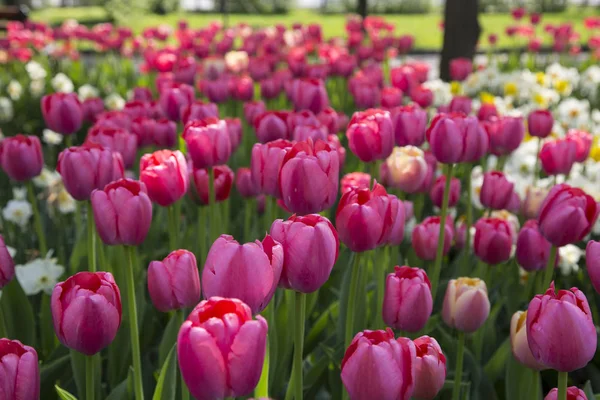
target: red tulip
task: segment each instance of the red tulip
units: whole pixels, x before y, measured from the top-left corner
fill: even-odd
[[[143,156],[140,161],[140,179],[146,186],[150,198],[161,206],[166,207],[174,203],[184,196],[188,189],[189,180],[187,163],[183,155],[180,151],[161,150]]]

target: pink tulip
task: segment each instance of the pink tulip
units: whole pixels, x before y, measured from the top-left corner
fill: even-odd
[[[235,152],[241,143],[242,139],[242,126],[240,118],[225,118],[225,121],[232,148],[232,153]]]
[[[390,74],[390,79],[392,85],[400,90],[404,93],[409,92],[412,88],[418,84],[418,81],[415,72],[414,68],[407,66],[402,66],[391,69]]]
[[[263,101],[253,101],[251,102],[245,102],[243,106],[243,110],[245,119],[250,125],[254,125],[254,119],[258,116],[266,112],[266,107]]]
[[[111,111],[106,111],[98,115],[94,124],[100,126],[106,126],[116,128],[122,128],[128,130],[131,128],[131,119],[128,115],[121,111],[117,110]]]
[[[0,364],[2,367],[0,370],[0,398],[8,400],[39,400],[40,396],[40,375],[37,351],[32,347],[24,345],[19,340],[11,340],[4,338],[0,338]]]
[[[567,400],[588,400],[588,399],[584,391],[575,386],[567,387]],[[554,388],[547,394],[544,400],[558,400],[558,389]]]
[[[396,145],[401,146],[413,145],[414,146],[419,146],[424,142],[427,120],[427,112],[415,104],[397,107],[391,110]]]
[[[296,110],[309,110],[316,114],[329,106],[329,98],[323,81],[319,79],[303,78],[294,81],[292,84],[292,101]]]
[[[132,120],[139,117],[145,117],[150,115],[150,106],[148,102],[137,101],[133,100],[126,103],[125,104],[122,110],[122,112],[128,115]]]
[[[423,108],[428,108],[433,104],[434,96],[432,91],[428,88],[422,85],[418,85],[411,89],[409,93],[411,100],[418,105]]]
[[[510,258],[513,243],[512,230],[508,222],[501,218],[482,218],[474,224],[475,229],[474,242],[473,247],[475,255],[484,262],[491,265],[496,265],[506,261]]]
[[[242,197],[249,198],[253,198],[260,194],[260,189],[255,183],[252,178],[251,170],[248,168],[238,168],[235,175],[235,180],[236,188]]]
[[[132,90],[133,100],[138,101],[148,102],[152,101],[153,97],[152,92],[149,88],[145,87],[134,87]]]
[[[140,161],[140,179],[146,186],[150,199],[162,206],[166,207],[174,203],[184,196],[188,189],[189,183],[189,179],[187,163],[183,155],[180,151],[161,150],[143,156]]]
[[[473,67],[471,60],[467,58],[456,58],[451,60],[449,66],[451,79],[455,81],[464,81],[472,73]]]
[[[404,230],[406,218],[405,216],[406,212],[406,208],[404,203],[394,195],[388,195],[387,208],[385,216],[385,223],[383,235],[378,244],[379,246],[388,245],[397,246],[404,240]]]
[[[430,192],[429,192],[432,202],[436,207],[441,208],[442,204],[446,181],[446,176],[440,175],[436,180],[431,188]],[[460,199],[460,195],[461,187],[460,180],[456,178],[452,178],[450,184],[450,189],[448,199],[448,207],[455,207]]]
[[[583,163],[589,156],[593,141],[593,136],[589,133],[584,131],[578,130],[569,130],[566,137],[576,143],[576,149],[575,161],[578,162]]]
[[[482,205],[486,208],[497,210],[507,209],[510,203],[514,193],[514,184],[507,179],[503,172],[499,171],[490,171],[485,173],[480,193],[480,200]]]
[[[539,363],[533,356],[529,347],[527,336],[526,321],[527,315],[527,311],[517,311],[512,315],[510,326],[510,334],[512,354],[517,361],[523,365],[531,369],[540,371],[547,368],[543,364]]]
[[[543,171],[548,175],[569,174],[574,163],[575,163],[577,154],[577,143],[568,137],[562,139],[558,139],[544,143],[544,144],[539,154],[539,157]]]
[[[155,308],[162,312],[167,312],[193,306],[197,304],[200,299],[200,292],[201,290],[198,269],[194,254],[186,250],[181,249],[173,251],[162,261],[153,261],[149,263],[147,280],[148,286],[148,290],[153,304]]]
[[[519,265],[529,272],[537,271],[545,269],[549,259],[551,247],[551,243],[546,240],[540,232],[537,220],[528,220],[523,226],[519,232],[517,239],[515,256]]]
[[[221,202],[229,198],[229,196],[234,180],[234,173],[227,165],[213,166],[214,180],[213,185],[215,196],[215,202]],[[192,197],[197,200],[201,205],[209,205],[209,173],[207,169],[202,168],[200,169],[193,169],[191,176],[191,189]]]
[[[44,163],[40,140],[37,136],[27,136],[20,134],[15,136],[6,138],[0,141],[0,165],[4,171],[12,180],[21,182],[29,180],[37,176],[41,173]]]
[[[227,128],[226,122],[213,117],[209,117],[202,120],[196,120],[188,122],[185,126],[183,134],[183,138],[186,142],[190,158],[193,162],[195,168],[208,168],[226,163],[231,155],[232,149],[231,140]]]
[[[446,376],[446,358],[439,344],[434,338],[427,336],[422,336],[414,340],[414,344],[416,349],[415,377],[416,379],[413,397],[424,400],[431,400],[435,398],[442,388],[444,384]]]
[[[194,100],[194,89],[190,85],[171,82],[162,87],[160,91],[159,103],[166,117],[173,121],[180,121],[182,110],[187,108]]]
[[[64,135],[71,135],[79,130],[83,121],[83,112],[81,104],[76,93],[55,93],[44,96],[41,100],[41,107],[42,113],[46,126],[53,131],[57,132]]]
[[[359,189],[368,188],[370,187],[371,177],[369,174],[361,172],[354,172],[345,175],[341,178],[340,183],[340,190],[342,195],[349,191],[355,187]]]
[[[184,107],[181,111],[181,120],[184,125],[191,121],[197,120],[201,120],[210,117],[219,118],[219,112],[218,107],[215,103],[200,101],[202,100],[197,100]]]
[[[471,116],[466,117],[461,114],[439,114],[434,117],[426,134],[429,142],[431,150],[438,162],[446,164],[464,162],[473,162],[478,160],[485,155],[489,147],[489,138],[488,136],[475,117]]]
[[[362,162],[370,162],[375,160],[387,158],[392,152],[394,140],[393,137],[393,128],[390,113],[387,111],[376,109],[370,109],[363,112],[355,112],[349,124],[346,134],[350,149]]]
[[[472,110],[472,102],[470,97],[464,96],[454,96],[451,101],[449,105],[449,111],[453,113],[462,113],[466,115],[470,114]]]
[[[131,168],[135,160],[137,151],[138,141],[137,136],[122,128],[117,128],[99,125],[95,125],[88,130],[88,134],[85,142],[97,144],[120,154],[123,159],[125,169],[126,168]]]
[[[2,235],[0,235],[0,289],[8,284],[13,278],[15,274],[14,262],[6,246]]]
[[[488,298],[487,289],[485,282],[477,278],[463,278],[453,279],[449,281],[444,299],[442,313],[442,318],[449,327],[454,328],[462,332],[471,333],[476,331],[485,323],[490,311],[490,303]]]
[[[540,110],[535,110],[529,113],[527,121],[528,123],[528,130],[530,135],[535,137],[544,138],[548,137],[552,131],[554,120],[551,112],[547,110],[538,109]]]
[[[595,290],[600,293],[600,242],[590,240],[586,247],[586,260],[587,272],[590,280]]]
[[[255,144],[252,150],[251,163],[252,178],[255,183],[260,189],[261,193],[267,194],[277,198],[281,198],[280,177],[280,173],[285,156],[291,149],[293,144],[285,140],[277,140],[264,144]]]
[[[414,227],[412,234],[412,245],[415,252],[418,257],[423,260],[434,260],[436,256],[440,226],[440,217],[436,216],[430,216]],[[443,254],[446,255],[450,249],[453,239],[453,229],[447,222],[444,227],[444,237]]]
[[[391,109],[395,107],[401,106],[402,102],[402,92],[400,89],[393,87],[384,87],[381,92],[381,106],[386,109]]]
[[[488,121],[492,119],[493,118],[497,118],[498,116],[498,112],[495,105],[487,103],[483,103],[480,107],[477,113],[477,117],[479,121]]]
[[[85,100],[81,103],[82,115],[84,120],[88,122],[95,122],[96,116],[104,111],[104,102],[102,98],[98,97],[90,98]]]
[[[339,118],[338,114],[335,110],[330,107],[324,109],[320,112],[316,116],[321,125],[327,128],[329,134],[336,134],[340,131],[338,124]]]
[[[222,76],[215,80],[204,80],[200,81],[199,86],[201,91],[211,102],[215,103],[220,104],[224,103],[229,100],[229,77]]]
[[[525,128],[521,117],[515,117],[505,116],[487,124],[493,126],[494,128],[487,131],[490,139],[490,152],[495,155],[504,155],[509,154],[519,147],[524,137],[525,132]]]
[[[254,125],[256,135],[260,143],[267,143],[279,139],[288,139],[290,135],[287,125],[288,112],[280,111],[267,111],[259,115],[255,116],[253,123]]]
[[[406,266],[394,266],[395,272],[387,275],[385,292],[383,304],[383,319],[387,326],[400,330],[411,332],[416,332],[422,329],[425,325],[431,314],[433,307],[433,303],[429,278],[424,270],[417,268],[413,268]]]

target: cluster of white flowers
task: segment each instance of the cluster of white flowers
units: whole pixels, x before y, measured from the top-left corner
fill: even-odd
[[[99,93],[98,89],[93,86],[89,84],[85,84],[78,88],[78,96],[80,101],[84,101],[91,98],[98,97]]]
[[[72,93],[74,90],[74,84],[68,76],[63,73],[59,73],[53,77],[51,81],[51,85],[54,91],[64,93]]]
[[[14,110],[12,102],[9,98],[5,97],[0,97],[0,122],[4,123],[9,122],[13,119],[14,115]]]
[[[15,275],[20,285],[23,289],[26,295],[34,295],[43,291],[47,294],[51,294],[54,287],[66,269],[62,266],[57,264],[57,259],[51,258],[52,250],[43,258],[37,258],[23,265],[15,265]]]
[[[75,212],[76,208],[76,202],[70,194],[66,190],[62,181],[62,178],[59,173],[44,167],[40,175],[33,179],[34,184],[39,188],[45,190],[47,195],[46,200],[51,211],[54,209],[58,210],[62,214],[69,214]]]
[[[25,200],[13,199],[9,200],[7,204],[2,211],[3,219],[10,222],[14,223],[22,229],[26,228],[30,219],[32,216],[33,212],[31,204]]]
[[[122,110],[125,105],[125,101],[120,95],[116,93],[112,93],[107,96],[104,101],[105,106],[109,110]]]

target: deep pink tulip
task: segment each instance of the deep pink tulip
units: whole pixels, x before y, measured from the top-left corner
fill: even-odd
[[[413,394],[415,383],[416,348],[414,344],[410,339],[402,337],[395,339],[392,329],[372,331],[367,330],[356,334],[350,345],[346,350],[341,366],[341,379],[352,400],[369,400],[373,399],[388,400],[409,400]]]
[[[585,367],[594,356],[597,344],[597,335],[589,305],[585,295],[577,288],[556,291],[553,282],[545,293],[536,295],[529,304],[526,321],[527,337],[529,346],[535,359],[540,363],[550,368],[563,372],[569,372]]]
[[[598,207],[595,200],[581,189],[572,187],[566,184],[560,184],[554,186],[545,199],[541,207],[538,219],[540,231],[549,242],[558,247],[577,242],[581,240],[590,232],[596,221],[598,214]]]
[[[395,87],[384,87],[381,92],[381,106],[387,109],[391,109],[395,107],[401,106],[402,102],[402,96],[403,94],[401,90]]]
[[[131,126],[131,133],[138,137],[138,146],[141,147],[152,145],[164,148],[165,147],[172,147],[175,145],[177,138],[177,124],[173,121],[163,118],[157,120],[145,117],[133,119]]]
[[[339,163],[337,151],[329,146],[326,142],[319,140],[313,143],[309,138],[309,142],[297,142],[286,154],[282,162],[279,182],[283,201],[285,205],[291,212],[303,215],[320,212],[331,207],[335,202],[337,198],[339,178]]]
[[[295,109],[298,110],[309,110],[316,114],[329,106],[329,98],[323,81],[319,79],[307,78],[304,78],[293,81],[292,86],[292,95],[291,99]]]
[[[145,87],[135,87],[132,89],[133,99],[133,100],[140,101],[149,102],[153,100],[152,92],[149,88]]]
[[[327,129],[329,134],[336,134],[340,131],[339,122],[339,117],[337,111],[330,107],[324,109],[319,113],[317,114],[317,118],[321,125],[325,126]]]
[[[449,105],[449,112],[456,113],[463,113],[467,115],[471,113],[472,109],[472,102],[470,97],[464,96],[454,96],[451,101]]]
[[[226,165],[213,166],[214,174],[213,186],[215,195],[215,202],[221,202],[229,198],[234,179],[234,172]],[[191,184],[192,197],[197,200],[200,204],[205,205],[209,204],[209,170],[202,168],[198,169],[193,169],[191,177]]]
[[[367,79],[354,77],[349,82],[349,91],[353,98],[357,109],[367,109],[375,107],[380,103],[381,89],[375,84]]]
[[[432,91],[422,85],[418,85],[411,89],[409,93],[411,100],[418,105],[423,108],[428,108],[433,104],[434,96]]]
[[[190,85],[171,82],[161,88],[159,100],[160,105],[166,117],[173,121],[180,121],[182,110],[187,108],[194,100],[194,88]]]
[[[575,386],[567,387],[567,400],[588,400],[588,399],[584,391]],[[558,400],[558,388],[553,388],[546,396],[543,400]]]
[[[289,133],[293,134],[297,126],[320,126],[321,124],[317,117],[312,111],[308,110],[303,110],[296,112],[289,112],[286,121]]]
[[[473,66],[471,60],[467,58],[456,58],[451,60],[449,66],[450,76],[452,80],[457,81],[463,81],[470,75],[473,70]]]
[[[94,355],[109,345],[114,339],[121,323],[122,310],[120,292],[111,273],[105,272],[79,272],[54,287],[51,298],[51,308],[55,333],[63,345],[86,355]]]
[[[370,187],[371,177],[369,174],[362,172],[353,172],[345,175],[341,178],[340,183],[340,190],[342,195],[349,191],[354,187],[361,189],[365,188],[367,189]]]
[[[434,338],[427,336],[422,336],[414,340],[414,344],[416,349],[416,361],[415,366],[416,379],[413,397],[418,399],[427,400],[433,400],[443,387],[446,376],[446,358],[439,344]]]
[[[259,315],[253,321],[251,309],[240,300],[214,297],[199,303],[181,326],[177,341],[177,357],[182,376],[193,397],[198,400],[210,400],[249,395],[257,384],[261,374],[265,353],[268,327],[266,320]]]
[[[196,259],[192,252],[181,249],[173,251],[162,261],[153,261],[149,263],[147,281],[149,294],[153,304],[159,311],[166,312],[196,305],[200,299],[201,286]]]
[[[396,87],[404,93],[408,93],[412,88],[418,84],[418,80],[416,76],[414,68],[407,66],[402,66],[391,69],[390,74],[390,78],[392,86]]]
[[[487,121],[491,119],[492,117],[497,118],[498,116],[498,112],[495,105],[493,104],[487,103],[483,103],[480,107],[477,113],[477,117],[479,121]]]
[[[575,161],[578,162],[583,163],[589,156],[593,141],[593,136],[589,133],[584,131],[578,130],[569,130],[566,137],[576,143],[576,150]]]
[[[88,200],[91,194],[94,189],[103,189],[107,184],[124,176],[124,167],[121,155],[108,149],[96,144],[87,143],[82,146],[76,147],[71,147],[64,150],[59,154],[57,165],[57,170],[60,174],[66,189],[73,198],[77,200]]]
[[[554,124],[554,120],[551,112],[547,110],[539,109],[540,110],[535,110],[529,113],[527,120],[529,135],[540,138],[545,138],[549,136],[552,130]]]
[[[271,237],[282,245],[284,251],[283,268],[279,282],[280,286],[304,293],[311,293],[319,289],[328,279],[339,254],[339,241],[337,232],[329,220],[317,214],[312,214],[304,216],[298,216],[294,214],[287,220],[278,219],[273,222],[270,231]]]
[[[540,231],[537,220],[527,220],[519,232],[517,239],[515,256],[518,264],[526,270],[531,272],[545,269],[550,255],[551,245],[543,236]]]
[[[442,204],[446,181],[446,176],[440,175],[436,180],[431,188],[429,194],[433,204],[437,207],[441,209]],[[456,178],[452,178],[450,184],[450,190],[448,200],[448,207],[455,207],[460,199],[460,195],[461,187],[460,180]]]
[[[328,130],[325,126],[318,124],[320,125],[300,125],[296,126],[293,132],[292,136],[294,141],[305,141],[309,139],[309,138],[314,141],[320,140],[322,141],[326,141],[329,135]]]
[[[241,167],[236,171],[235,178],[235,182],[236,188],[242,197],[249,198],[253,198],[260,194],[260,189],[255,183],[252,178],[252,174],[250,169]]]
[[[83,112],[81,104],[76,93],[54,93],[44,96],[41,100],[41,107],[42,113],[46,126],[53,131],[65,135],[73,134],[79,130],[83,121]]]
[[[485,173],[480,193],[480,200],[482,205],[486,208],[497,210],[507,209],[511,201],[514,191],[514,184],[507,179],[503,172],[499,171],[490,171]]]
[[[252,149],[251,162],[252,179],[260,189],[261,193],[273,196],[277,198],[281,198],[280,177],[280,173],[284,158],[294,145],[290,142],[285,140],[276,140],[265,144],[255,144]]]
[[[6,246],[2,235],[0,235],[0,289],[8,284],[13,278],[15,274],[14,262]]]
[[[411,332],[416,332],[420,330],[424,327],[432,312],[433,304],[430,281],[425,271],[418,268],[413,268],[406,266],[394,266],[395,272],[387,275],[383,307],[383,319],[387,326],[400,330]]]
[[[472,116],[465,116],[462,114],[438,114],[433,119],[426,133],[430,146],[431,150],[437,161],[446,164],[464,162],[473,162],[478,160],[486,154],[488,150],[490,141],[488,136],[479,123],[476,117]]]
[[[231,139],[228,131],[226,122],[214,117],[210,117],[200,120],[192,120],[185,125],[182,137],[185,141],[188,149],[188,153],[193,163],[195,168],[208,168],[226,163],[231,155],[232,149]]]
[[[200,100],[196,100],[188,105],[182,109],[181,114],[181,121],[185,124],[191,121],[196,120],[200,120],[211,117],[219,118],[219,112],[218,107],[215,103],[209,102],[205,102]]]
[[[534,370],[540,371],[547,368],[544,365],[535,360],[528,345],[526,323],[527,311],[516,311],[511,318],[510,329],[511,349],[514,357],[518,362],[527,367]]]
[[[259,115],[255,116],[253,123],[255,129],[255,133],[260,143],[267,143],[279,139],[288,139],[290,135],[287,125],[288,112],[282,111],[267,111]]]
[[[250,125],[254,125],[254,119],[258,116],[266,112],[266,107],[264,102],[260,101],[255,101],[245,102],[243,106],[243,110],[245,119]]]
[[[387,207],[385,216],[384,233],[378,244],[379,246],[384,245],[389,245],[396,246],[400,244],[404,238],[404,230],[406,218],[405,216],[406,212],[406,208],[402,201],[393,195],[388,195]]]
[[[153,153],[145,154],[140,161],[140,179],[146,186],[150,199],[162,206],[166,207],[174,203],[184,196],[188,189],[189,183],[188,167],[184,156],[180,151],[160,150]]]
[[[493,126],[493,128],[487,130],[490,140],[490,152],[495,155],[506,155],[511,153],[520,146],[525,134],[525,128],[521,117],[504,116],[496,120],[484,124],[484,126]]]
[[[241,143],[242,139],[243,130],[241,120],[238,118],[225,118],[226,127],[229,135],[232,148],[232,153],[235,152]]]
[[[32,347],[24,345],[19,340],[11,340],[4,338],[0,338],[0,371],[0,398],[8,400],[39,400],[40,396],[40,375],[37,351]]]
[[[119,110],[114,110],[110,111],[106,111],[100,114],[98,114],[94,125],[102,126],[106,126],[116,128],[122,128],[128,130],[131,128],[131,119],[128,115],[123,112]]]
[[[90,128],[87,135],[86,142],[97,144],[120,154],[123,159],[124,167],[128,169],[131,168],[135,161],[138,145],[138,140],[137,136],[122,128],[118,128],[99,125],[95,125]]]
[[[98,97],[90,98],[83,101],[81,104],[83,120],[90,122],[94,122],[96,120],[96,116],[104,111],[104,102],[102,98]]]
[[[200,81],[199,86],[202,92],[211,102],[219,104],[225,103],[229,98],[229,78],[222,76],[215,80],[204,80]]]
[[[415,104],[397,107],[391,110],[394,132],[395,141],[397,146],[406,146],[408,145],[419,146],[424,142],[427,120],[427,112]]]
[[[449,281],[444,299],[442,313],[442,318],[446,324],[450,327],[466,333],[472,333],[479,329],[484,323],[489,315],[490,309],[490,303],[488,297],[487,288],[485,282],[477,278],[464,278],[453,279]]]
[[[595,290],[600,294],[600,242],[590,240],[586,247],[586,260],[587,272],[591,282]]]
[[[513,240],[511,227],[505,219],[499,218],[482,218],[474,224],[475,229],[474,242],[473,246],[475,255],[484,262],[491,265],[496,265],[507,261],[510,257],[512,248]]]
[[[145,186],[142,182],[129,179],[119,179],[108,184],[102,189],[92,191],[91,200],[97,232],[104,243],[108,245],[124,245],[135,246],[139,245],[145,240],[151,224],[152,216],[152,205]]]
[[[235,77],[230,80],[229,89],[230,95],[233,99],[244,102],[252,100],[254,96],[254,83],[251,77],[247,76],[243,76],[239,77]]]
[[[424,151],[424,157],[428,167],[427,169],[427,173],[423,182],[417,191],[420,193],[428,193],[430,190],[434,182],[435,176],[437,169],[437,161],[435,157],[431,151]]]
[[[362,252],[374,249],[381,243],[387,228],[386,225],[392,223],[385,218],[388,206],[388,195],[383,186],[375,183],[372,189],[355,187],[343,194],[338,204],[336,215],[336,228],[341,241],[352,251],[357,252]]]
[[[16,181],[27,181],[37,176],[41,173],[44,163],[40,140],[37,136],[27,136],[19,134],[15,136],[6,138],[0,141],[0,165],[9,178]]]
[[[558,139],[544,143],[540,152],[539,155],[543,171],[548,175],[568,174],[576,160],[577,150],[577,143],[573,140],[567,137],[566,138]]]
[[[370,109],[362,112],[355,112],[351,119],[346,132],[350,149],[362,162],[369,162],[386,158],[392,153],[394,142],[393,129],[390,112],[378,109]]]
[[[267,305],[275,292],[281,276],[284,259],[284,251],[281,244],[268,235],[260,242],[240,244],[230,235],[221,235],[212,245],[206,259],[202,276],[202,287],[205,298],[221,295],[240,299],[248,305],[254,314],[260,313]]]
[[[151,112],[150,108],[151,108],[150,104],[147,102],[132,100],[134,101],[129,101],[123,106],[122,112],[128,115],[132,120],[136,118],[141,117],[150,116]]]
[[[438,242],[440,226],[440,216],[430,216],[414,227],[412,234],[412,245],[415,252],[418,257],[423,260],[435,260]],[[453,239],[453,229],[446,221],[444,232],[444,237],[443,254],[446,255],[450,249]]]

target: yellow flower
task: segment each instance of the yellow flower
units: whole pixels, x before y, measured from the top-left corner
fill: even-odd
[[[533,97],[533,101],[542,108],[547,108],[548,104],[547,98],[545,98],[542,94],[538,92],[539,93],[535,93]]]
[[[516,96],[518,93],[518,88],[515,82],[507,82],[504,86],[504,95],[507,96]]]
[[[452,81],[451,84],[451,91],[452,95],[458,95],[462,94],[462,86],[460,82],[456,81]]]
[[[480,95],[480,99],[482,104],[494,104],[495,102],[495,96],[488,92],[482,92]]]
[[[544,86],[546,86],[546,76],[544,72],[537,72],[536,75],[536,81],[539,85]]]

